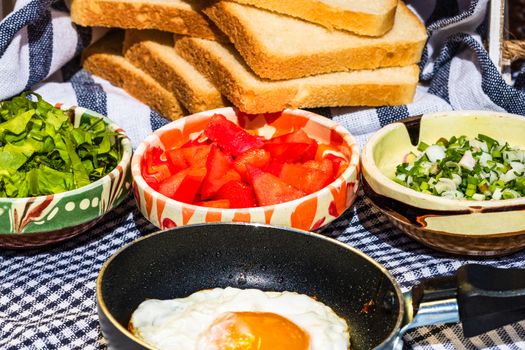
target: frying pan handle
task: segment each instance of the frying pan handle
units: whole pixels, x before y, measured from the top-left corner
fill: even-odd
[[[441,277],[437,277],[422,281],[412,289],[412,306],[414,314],[417,314],[421,306],[425,303],[457,298],[457,284],[455,276],[445,276]]]
[[[434,324],[462,322],[464,337],[473,337],[505,325],[525,319],[525,269],[500,269],[488,266],[475,264],[468,264],[459,268],[455,276],[438,277],[422,281],[409,292],[404,294],[406,311],[405,326],[400,330],[399,337],[410,329],[421,326]]]
[[[459,321],[459,317],[457,301],[457,285],[455,276],[445,276],[443,277],[438,277],[422,281],[409,292],[404,294],[405,304],[405,318],[404,322],[405,326],[400,330],[400,335],[402,335],[412,328],[428,325],[447,323],[454,323]]]
[[[500,269],[488,266],[473,264],[461,266],[457,273],[458,293],[457,297],[460,317],[463,327],[465,337],[475,336],[505,325],[525,319],[525,269]]]

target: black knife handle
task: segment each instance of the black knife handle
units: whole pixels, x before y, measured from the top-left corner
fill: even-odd
[[[457,294],[460,318],[463,325],[463,332],[466,337],[476,336],[499,327],[525,319],[525,269],[500,269],[488,266],[473,264],[467,264],[458,269],[457,276],[458,289]]]

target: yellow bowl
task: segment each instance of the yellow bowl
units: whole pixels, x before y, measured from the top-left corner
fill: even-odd
[[[418,153],[416,145],[420,140],[430,145],[442,137],[447,138],[464,135],[474,137],[481,133],[497,139],[505,140],[512,146],[525,150],[525,117],[498,112],[478,111],[457,111],[428,114],[386,126],[371,137],[362,152],[362,165],[363,189],[368,200],[385,214],[393,224],[415,239],[436,249],[455,254],[478,255],[503,255],[525,248],[525,198],[506,200],[477,201],[448,199],[412,190],[393,181],[396,166],[403,162],[403,157],[410,152]]]

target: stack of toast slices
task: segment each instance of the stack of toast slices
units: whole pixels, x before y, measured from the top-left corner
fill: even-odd
[[[124,89],[130,94],[171,119],[176,119],[184,115],[233,104],[243,112],[252,114],[281,111],[286,108],[312,108],[316,107],[401,105],[412,101],[419,77],[418,64],[427,38],[426,28],[402,1],[394,0],[236,0],[232,1],[136,0],[72,0],[71,9],[72,20],[79,25],[120,28],[126,31],[113,31],[83,52],[83,64],[85,69]]]

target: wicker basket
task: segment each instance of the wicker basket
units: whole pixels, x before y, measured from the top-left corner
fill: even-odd
[[[511,67],[512,63],[525,58],[525,0],[492,0],[490,6],[489,38],[488,47],[489,55],[498,68],[499,67],[504,78],[511,83]]]

